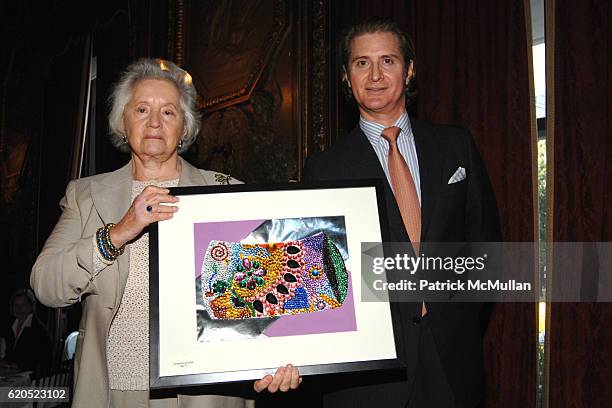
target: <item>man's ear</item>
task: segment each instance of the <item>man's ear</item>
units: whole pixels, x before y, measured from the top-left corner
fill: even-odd
[[[411,60],[407,68],[406,73],[405,85],[408,86],[414,77],[416,73],[414,66],[414,61]]]
[[[348,78],[348,74],[345,66],[343,64],[342,69],[342,82],[345,82],[349,88],[351,88],[351,84]]]

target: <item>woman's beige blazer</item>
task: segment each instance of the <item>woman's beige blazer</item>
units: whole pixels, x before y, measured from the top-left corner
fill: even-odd
[[[75,386],[73,400],[73,407],[104,408],[109,407],[109,383],[106,359],[106,344],[111,322],[120,304],[127,280],[129,268],[129,246],[115,262],[95,275],[93,265],[93,235],[103,224],[119,221],[129,208],[132,190],[131,163],[116,171],[71,181],[60,203],[63,213],[44,246],[33,268],[30,281],[37,297],[43,304],[52,307],[64,307],[81,301],[83,312],[80,324],[75,359]],[[214,172],[197,169],[181,158],[182,169],[178,186],[207,185],[217,185]],[[212,407],[235,406],[236,399],[226,406],[222,398],[211,396]]]

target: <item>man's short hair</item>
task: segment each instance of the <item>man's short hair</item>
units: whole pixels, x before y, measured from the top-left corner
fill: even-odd
[[[22,297],[27,300],[31,307],[33,314],[36,309],[36,299],[34,294],[29,288],[23,288],[18,290],[13,293],[10,299],[10,303],[9,307],[10,313],[13,317],[15,315],[14,308],[14,303],[17,298]]]
[[[407,104],[410,104],[416,96],[416,56],[414,46],[410,37],[400,26],[396,21],[387,18],[377,17],[372,17],[356,23],[346,28],[341,36],[340,47],[340,52],[343,68],[348,74],[350,55],[351,42],[357,37],[364,34],[383,33],[392,33],[398,40],[405,67],[408,67],[409,63],[413,61],[415,74],[405,89],[406,99]],[[342,90],[349,101],[355,101],[351,90],[348,86],[347,81],[343,80]]]

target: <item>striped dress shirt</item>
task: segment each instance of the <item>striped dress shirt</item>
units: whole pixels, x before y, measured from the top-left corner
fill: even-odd
[[[401,129],[400,135],[398,136],[397,143],[400,152],[407,164],[412,175],[420,204],[421,202],[420,177],[417,153],[411,126],[408,114],[405,111],[397,120],[394,125]],[[387,127],[378,123],[367,120],[361,116],[359,123],[360,127],[373,147],[376,154],[380,162],[391,188],[393,189],[388,168],[388,163],[389,143],[381,135],[382,131]]]

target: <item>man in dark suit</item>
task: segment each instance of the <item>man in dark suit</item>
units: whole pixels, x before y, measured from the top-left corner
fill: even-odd
[[[307,158],[304,181],[378,178],[384,180],[390,242],[411,242],[416,251],[429,242],[489,242],[500,241],[499,223],[495,199],[487,174],[469,131],[460,127],[437,125],[410,118],[406,111],[406,104],[414,95],[415,62],[414,51],[408,37],[394,21],[378,19],[357,24],[347,30],[342,41],[343,81],[348,94],[358,105],[361,120],[352,132],[321,154]],[[393,302],[391,306],[396,334],[398,356],[408,368],[398,377],[381,373],[362,375],[346,375],[329,389],[324,398],[324,405],[332,407],[479,407],[483,398],[483,379],[481,305],[474,303],[417,303]]]

